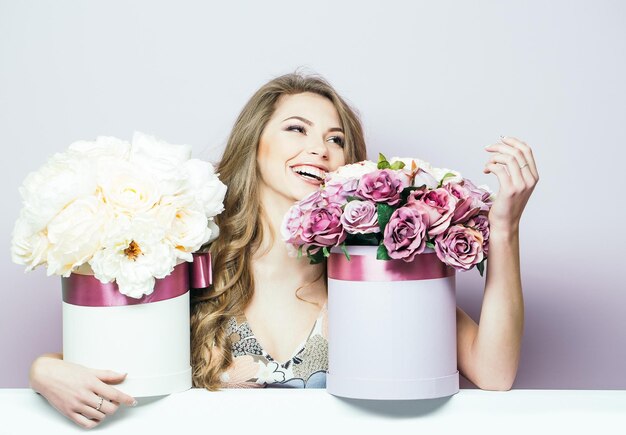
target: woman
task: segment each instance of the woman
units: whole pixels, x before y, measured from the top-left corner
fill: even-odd
[[[225,211],[216,218],[221,234],[209,247],[214,263],[214,283],[210,291],[193,293],[191,323],[193,386],[213,390],[223,387],[280,386],[324,386],[327,367],[325,263],[309,264],[308,259],[291,256],[280,236],[281,220],[291,205],[318,187],[324,174],[342,165],[366,159],[365,140],[358,115],[323,78],[292,73],[271,80],[257,91],[243,109],[234,126],[217,170],[228,189],[225,200]],[[511,388],[518,367],[523,327],[523,303],[519,265],[519,223],[522,211],[538,180],[538,176],[531,149],[516,138],[504,138],[486,149],[493,154],[483,172],[494,172],[500,181],[500,191],[490,211],[490,255],[479,327],[466,313],[457,307],[457,335],[458,367],[461,374],[482,389],[507,390]],[[121,404],[132,405],[134,399],[110,385],[122,382],[125,375],[64,362],[61,354],[45,354],[36,359],[31,368],[30,379],[31,387],[46,398],[56,409],[81,426],[91,428],[116,411]]]

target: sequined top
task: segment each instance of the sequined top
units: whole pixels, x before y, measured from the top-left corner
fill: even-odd
[[[233,362],[227,371],[221,375],[222,388],[250,388],[259,387],[282,388],[326,388],[326,374],[328,369],[327,312],[327,301],[322,308],[308,337],[298,345],[295,351],[289,359],[282,363],[276,361],[261,347],[243,314],[231,317],[228,324],[227,333],[232,343]]]

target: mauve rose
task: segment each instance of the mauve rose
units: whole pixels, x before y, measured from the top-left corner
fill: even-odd
[[[461,225],[453,225],[446,232],[435,237],[435,250],[436,254],[441,261],[451,266],[460,271],[468,270],[482,261],[484,257],[483,244],[483,237],[480,231]]]
[[[377,209],[376,204],[370,201],[364,201],[354,200],[347,203],[344,208],[341,218],[341,222],[347,232],[353,234],[363,234],[380,232],[378,221]]]
[[[302,235],[302,220],[303,212],[298,204],[295,204],[288,210],[283,219],[281,227],[281,235],[284,241],[290,244],[300,245],[303,244]]]
[[[315,208],[325,207],[328,203],[328,200],[319,189],[312,192],[305,197],[296,204],[302,211],[306,211]]]
[[[444,188],[457,198],[457,203],[452,217],[451,224],[464,223],[471,218],[479,213],[483,204],[481,200],[474,195],[466,186],[458,183],[451,183],[444,185]]]
[[[357,178],[342,179],[337,178],[325,184],[322,191],[322,195],[327,199],[328,203],[333,203],[342,205],[346,203],[348,196],[355,196],[359,181]]]
[[[383,202],[392,205],[396,205],[401,199],[400,194],[404,187],[407,187],[407,183],[402,180],[394,170],[386,169],[382,169],[364,175],[361,179],[356,193],[359,197],[377,202]]]
[[[489,240],[490,234],[490,230],[488,217],[482,213],[469,220],[466,224],[466,226],[471,227],[477,230],[482,233],[483,239],[483,250],[485,253],[485,255],[488,255]]]
[[[469,179],[464,179],[463,186],[467,188],[471,193],[475,197],[482,202],[481,211],[488,211],[492,205],[495,197],[493,193],[489,189],[487,185],[483,185],[477,186],[472,183]]]
[[[315,208],[304,213],[303,218],[303,232],[302,237],[305,242],[321,246],[334,246],[338,245],[345,240],[346,234],[340,220],[342,213],[341,207],[335,204],[330,204],[326,207],[322,208]]]
[[[421,214],[418,210],[408,207],[400,207],[393,212],[385,228],[383,242],[391,258],[396,259],[402,259],[407,262],[413,260],[415,256],[423,252],[426,246],[427,217]]]
[[[444,232],[449,227],[456,206],[457,200],[444,186],[437,189],[425,191],[419,190],[412,191],[407,198],[407,207],[415,208],[421,212],[427,214],[428,218],[427,222],[428,228],[428,239]]]

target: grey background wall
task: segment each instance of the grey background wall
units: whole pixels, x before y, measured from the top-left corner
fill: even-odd
[[[252,93],[267,80],[302,66],[325,76],[362,114],[371,159],[381,150],[391,155],[412,155],[459,171],[476,182],[498,188],[497,176],[481,172],[489,156],[482,148],[503,134],[520,138],[532,146],[541,178],[521,221],[521,262],[526,314],[521,363],[514,388],[561,389],[622,389],[626,387],[626,286],[622,283],[623,211],[624,121],[626,117],[626,3],[618,1],[434,2],[240,1],[236,2],[144,1],[1,1],[0,6],[0,128],[3,213],[0,217],[1,236],[0,387],[27,387],[30,362],[41,353],[62,350],[60,278],[46,277],[43,268],[24,275],[22,267],[11,263],[9,248],[12,228],[20,208],[19,186],[27,174],[75,140],[110,135],[130,139],[134,129],[154,134],[168,141],[193,145],[195,157],[218,160],[236,116]],[[485,280],[475,270],[457,275],[458,304],[478,322]],[[462,378],[461,387],[472,387]]]

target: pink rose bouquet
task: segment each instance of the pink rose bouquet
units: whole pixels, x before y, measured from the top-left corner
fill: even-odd
[[[488,251],[489,237],[488,213],[495,197],[486,185],[476,186],[458,172],[445,168],[437,168],[420,159],[394,158],[389,160],[381,153],[378,162],[364,161],[343,166],[327,174],[320,188],[292,206],[283,221],[282,234],[284,241],[296,248],[299,257],[305,252],[312,263],[318,263],[330,255],[330,247],[339,246],[349,260],[346,245],[377,245],[377,260],[401,259],[410,262],[428,247],[434,250],[439,259],[459,271],[466,271],[476,266],[482,276]]]

